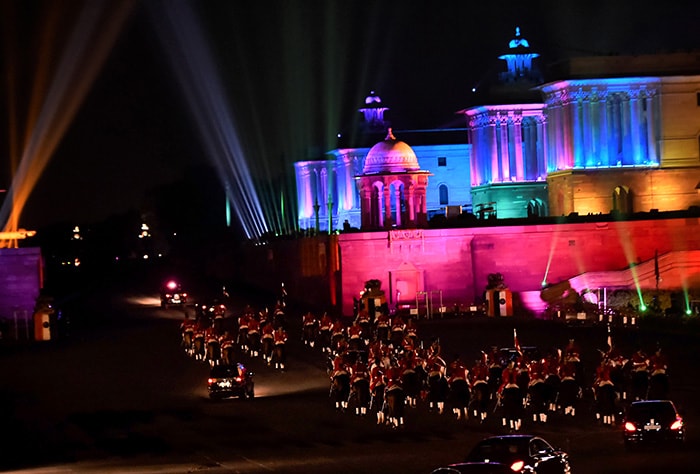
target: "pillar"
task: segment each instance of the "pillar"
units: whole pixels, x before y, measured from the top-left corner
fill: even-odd
[[[522,132],[522,115],[516,115],[514,118],[514,124],[513,126],[514,136],[515,166],[515,174],[518,181],[524,181],[525,178],[523,153]]]
[[[490,171],[491,173],[490,177],[489,182],[496,182],[500,181],[498,147],[497,122],[495,121],[489,125],[491,129],[491,167]]]
[[[654,107],[655,101],[652,95],[648,94],[644,100],[646,101],[646,135],[648,154],[648,160],[652,163],[657,163],[659,162],[655,132],[655,126],[654,122],[655,120]]]
[[[510,176],[509,155],[508,128],[508,117],[503,117],[500,124],[500,150],[501,154],[500,159],[500,181],[503,182],[509,181]]]

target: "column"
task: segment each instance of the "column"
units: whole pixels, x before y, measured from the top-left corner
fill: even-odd
[[[621,121],[622,145],[622,156],[621,160],[623,165],[627,165],[633,163],[631,149],[630,124],[630,103],[629,96],[625,95],[622,100],[621,109]]]
[[[608,130],[607,111],[608,105],[607,98],[607,94],[601,97],[602,102],[599,102],[598,107],[599,124],[598,153],[598,162],[605,166],[609,166],[608,147]]]
[[[646,103],[646,123],[647,127],[646,133],[646,137],[648,145],[648,159],[650,163],[658,163],[659,161],[657,150],[657,145],[655,133],[655,126],[654,122],[655,120],[654,107],[655,103],[654,96],[649,93],[645,99]]]
[[[387,183],[385,178],[384,183],[382,196],[383,196],[384,209],[383,216],[383,221],[382,226],[392,223],[391,214],[391,204],[390,187]]]
[[[397,186],[395,193],[396,218],[396,222],[395,223],[397,227],[401,227],[402,225],[401,207],[401,187]]]
[[[562,119],[560,124],[562,134],[561,139],[561,143],[562,155],[558,157],[558,161],[560,169],[571,169],[574,163],[573,158],[573,151],[572,120],[571,116],[573,107],[572,103],[562,103],[561,112]]]
[[[412,182],[408,190],[406,190],[406,198],[408,209],[408,214],[409,224],[416,224],[415,208],[415,204],[414,199],[415,199],[414,190],[414,186]]]
[[[499,167],[498,144],[498,135],[497,123],[494,119],[494,123],[490,123],[491,131],[491,159],[490,176],[488,182],[494,183],[500,181]]]
[[[505,182],[510,180],[509,152],[508,131],[508,117],[502,117],[500,124],[500,150],[501,154],[500,159],[500,170],[501,182]]]
[[[371,186],[366,186],[366,183],[361,183],[361,227],[364,229],[370,228],[372,225],[372,218],[371,218],[373,210],[372,207],[372,190]]]
[[[482,127],[475,128],[471,125],[469,128],[469,140],[471,144],[470,169],[471,182],[472,186],[479,182],[479,164],[477,160],[480,155],[480,151]]]
[[[544,113],[536,118],[537,135],[536,154],[536,160],[537,166],[535,171],[536,173],[536,178],[547,175],[547,165],[546,146],[544,145],[548,143],[547,124]]]
[[[596,155],[596,151],[593,139],[595,131],[595,127],[592,118],[594,117],[593,108],[595,104],[589,96],[588,100],[585,100],[582,105],[582,111],[583,121],[582,128],[583,138],[582,142],[583,150],[583,163],[584,167],[588,167],[595,166],[597,160]]]
[[[523,181],[525,178],[523,154],[522,131],[522,115],[516,115],[514,118],[514,130],[513,128],[514,136],[515,166],[515,173],[518,181]]]
[[[581,111],[582,107],[581,100],[577,96],[570,105],[572,117],[573,151],[573,167],[583,167],[583,152],[582,135],[583,125],[581,122]]]
[[[630,131],[632,163],[636,165],[641,163],[640,134],[640,115],[638,95],[639,91],[635,90],[630,93]]]

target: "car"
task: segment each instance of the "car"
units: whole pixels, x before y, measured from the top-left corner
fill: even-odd
[[[211,368],[208,380],[208,391],[209,397],[213,400],[217,400],[225,398],[236,397],[254,399],[254,389],[253,372],[249,371],[243,364],[239,363],[225,365],[217,365]]]
[[[463,462],[453,464],[434,470],[434,474],[480,473],[497,474],[503,473],[552,474],[567,474],[571,472],[568,454],[552,445],[540,436],[528,434],[514,434],[488,437],[477,443],[467,456]]]
[[[644,444],[668,444],[683,445],[685,441],[686,426],[674,403],[670,400],[639,400],[631,403],[625,412],[623,423],[623,436],[625,447],[631,449]]]
[[[186,291],[184,291],[181,284],[175,280],[168,280],[161,289],[161,307],[167,309],[170,305],[184,306],[187,302],[188,295]]]

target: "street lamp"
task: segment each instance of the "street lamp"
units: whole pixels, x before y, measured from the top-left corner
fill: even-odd
[[[332,234],[333,230],[332,213],[333,203],[331,194],[328,195],[328,200],[327,204],[328,208],[328,231],[329,235]]]
[[[315,214],[315,231],[317,235],[319,234],[320,230],[320,220],[319,215],[320,209],[320,205],[318,201],[318,198],[316,198],[314,206],[313,206]]]

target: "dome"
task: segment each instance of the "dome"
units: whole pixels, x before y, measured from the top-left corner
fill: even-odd
[[[386,138],[372,147],[366,156],[363,170],[363,174],[398,173],[413,171],[419,171],[420,169],[416,155],[412,148],[404,142],[396,139],[393,134],[391,129],[389,129]]]

